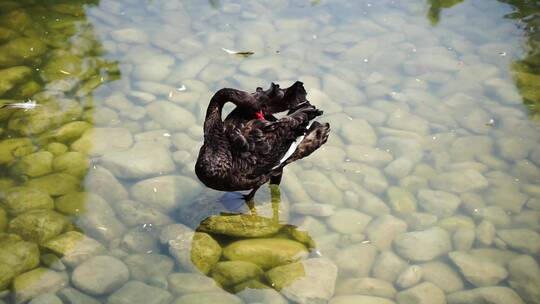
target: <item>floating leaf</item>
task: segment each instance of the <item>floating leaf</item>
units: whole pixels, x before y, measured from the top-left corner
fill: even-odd
[[[248,57],[254,54],[254,52],[250,51],[236,51],[224,48],[222,48],[222,50],[229,54],[242,56],[243,57]]]

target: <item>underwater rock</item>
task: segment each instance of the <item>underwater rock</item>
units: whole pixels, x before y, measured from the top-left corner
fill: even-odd
[[[390,250],[394,237],[407,231],[407,224],[406,222],[388,214],[379,217],[370,222],[365,231],[368,238],[379,250]]]
[[[136,201],[128,200],[122,200],[113,205],[115,209],[117,215],[120,220],[127,226],[148,225],[157,226],[161,226],[172,223],[173,221],[167,214],[163,213],[157,209],[140,202]]]
[[[106,169],[100,166],[94,166],[89,169],[84,182],[84,187],[87,189],[91,189],[93,193],[97,194],[107,201],[114,202],[120,201],[128,199],[129,195],[127,191],[124,187],[112,173]]]
[[[448,254],[450,259],[455,264],[466,279],[471,283],[478,287],[491,286],[496,285],[507,277],[508,273],[503,267],[491,262],[468,254],[463,252],[455,251]]]
[[[305,276],[305,270],[301,262],[293,263],[275,267],[267,271],[265,275],[267,280],[272,286],[274,288],[279,291],[285,287],[290,285],[298,279]]]
[[[446,300],[444,292],[440,288],[433,284],[428,282],[424,282],[409,289],[402,291],[396,294],[396,299],[399,304],[446,304]]]
[[[472,248],[476,236],[475,231],[474,229],[464,228],[460,228],[455,231],[453,235],[452,234],[453,248],[457,251],[466,251]]]
[[[185,206],[191,204],[193,199],[197,197],[201,189],[198,183],[194,179],[179,175],[167,175],[163,176],[155,177],[140,181],[133,185],[130,190],[131,197],[152,207],[162,211],[170,211],[181,206]],[[152,149],[152,155],[156,155]],[[149,162],[155,162],[151,158]],[[172,164],[172,169],[174,169],[174,164]],[[148,158],[145,154],[144,158]],[[155,172],[156,176],[159,172]]]
[[[17,235],[1,233],[0,236],[0,259],[2,265],[7,265],[11,271],[9,273],[16,275],[35,268],[40,264],[40,253],[38,247],[35,243],[24,241]],[[5,277],[1,280],[4,281]],[[6,276],[6,273],[2,274]]]
[[[354,144],[359,144],[369,146],[375,145],[377,138],[376,134],[370,124],[366,120],[360,119],[353,119],[355,120],[345,122],[341,129],[341,134],[345,140],[349,143]]]
[[[110,33],[111,36],[115,41],[127,43],[136,43],[143,44],[148,42],[148,35],[142,31],[136,28],[125,28],[121,29],[115,30]]]
[[[24,303],[33,298],[41,294],[48,293],[54,293],[64,287],[68,284],[68,278],[67,274],[58,272],[45,268],[39,268],[26,272],[16,277],[13,282],[13,290],[15,297],[15,303]]]
[[[58,156],[63,154],[67,152],[68,151],[68,147],[61,143],[54,142],[50,143],[45,146],[45,150],[51,152],[54,156]]]
[[[407,190],[403,188],[397,187],[391,187],[387,190],[387,194],[390,201],[390,204],[393,210],[398,213],[410,213],[416,211],[416,204],[417,206],[416,200],[412,194]]]
[[[41,151],[23,156],[20,160],[16,161],[11,168],[12,174],[15,175],[26,175],[30,177],[36,177],[48,174],[52,171],[53,154],[47,151]]]
[[[44,54],[47,50],[47,46],[39,39],[34,39],[23,37],[18,37],[7,42],[0,46],[0,67],[4,67],[15,66],[20,65],[24,63],[32,63],[39,57]]]
[[[6,139],[0,142],[0,165],[6,164],[12,162],[16,157],[22,157],[31,153],[34,151],[34,147],[30,138],[14,138],[10,139]]]
[[[397,303],[393,301],[385,298],[360,295],[340,295],[342,296],[337,296],[331,299],[328,303],[331,304],[355,304],[359,303],[366,304],[393,304]]]
[[[282,226],[272,219],[255,215],[239,214],[235,215],[229,215],[211,216],[202,221],[198,227],[197,230],[209,233],[221,234],[236,237],[267,237],[276,234]]]
[[[427,212],[436,215],[440,217],[444,217],[453,215],[456,210],[459,206],[461,202],[460,198],[453,194],[447,192],[441,191],[434,191],[426,189],[422,189],[418,191],[417,196],[418,197],[420,206]]]
[[[467,170],[442,173],[434,177],[430,180],[430,184],[435,188],[441,190],[445,190],[458,193],[462,193],[466,192],[479,190],[484,188],[488,186],[488,182],[483,175],[476,171],[471,169],[467,169]]]
[[[90,161],[87,156],[82,153],[78,152],[67,152],[63,154],[54,158],[52,165],[54,171],[61,173],[66,173],[78,178],[81,178],[85,176],[88,170],[90,163]]]
[[[0,96],[4,95],[7,92],[12,89],[18,84],[22,82],[31,75],[31,70],[29,67],[21,66],[16,66],[18,67],[13,67],[5,69],[0,69]],[[1,61],[1,54],[0,59]]]
[[[497,286],[493,286],[489,287],[484,287],[462,291],[455,292],[447,295],[447,304],[482,304],[486,303],[495,304],[506,304],[510,303],[515,304],[524,304],[523,300],[518,296],[515,291],[507,287]]]
[[[130,148],[133,144],[133,138],[130,131],[125,128],[90,128],[83,133],[80,138],[74,141],[70,146],[72,150],[93,156],[101,156],[105,154],[121,151],[124,151]]]
[[[54,130],[49,131],[45,133],[39,137],[39,141],[42,142],[54,141],[64,143],[69,143],[81,137],[83,133],[87,130],[92,128],[92,125],[84,121],[72,121],[74,122],[69,122]]]
[[[447,263],[436,261],[432,262],[425,263],[421,265],[422,273],[422,277],[424,281],[433,283],[447,293],[455,292],[464,289],[464,285],[462,280],[459,274],[451,267]]]
[[[217,292],[204,292],[188,294],[182,296],[175,300],[174,304],[190,304],[194,303],[201,304],[213,304],[217,303],[224,304],[244,304],[244,302],[238,297],[229,293],[222,291]],[[127,302],[124,304],[128,304]]]
[[[251,262],[264,269],[267,269],[281,265],[297,261],[307,257],[308,251],[305,246],[298,242],[286,239],[270,238],[264,239],[251,239],[236,241],[230,244],[224,248],[223,253],[227,259],[235,261],[244,261]]]
[[[400,273],[407,267],[407,263],[401,258],[391,251],[385,251],[380,253],[375,262],[373,266],[372,273],[373,277],[391,282],[395,282]]]
[[[8,222],[7,213],[1,206],[0,208],[0,233],[4,232],[6,229],[8,225]]]
[[[129,269],[132,278],[144,282],[149,282],[153,278],[164,278],[173,270],[174,266],[174,261],[169,257],[164,255],[151,253],[152,254],[148,254],[137,254],[129,255],[124,261]]]
[[[93,295],[103,295],[117,289],[125,283],[129,278],[129,271],[126,265],[118,259],[110,256],[103,256],[105,255],[93,257],[79,265],[73,270],[72,277],[72,282],[75,287],[84,292]]]
[[[225,261],[223,262],[219,262],[213,266],[211,272],[211,276],[216,282],[222,286],[227,287],[234,285],[253,279],[258,279],[262,277],[263,273],[262,269],[256,265],[252,263],[243,261]]]
[[[47,249],[53,252],[61,257],[61,261],[71,267],[74,267],[94,256],[102,253],[105,251],[105,247],[97,241],[77,231],[68,231],[45,242],[42,246]]]
[[[31,179],[24,185],[26,186],[40,190],[52,196],[57,196],[62,195],[78,190],[80,186],[80,181],[76,178],[71,175],[62,173],[54,173],[48,175],[32,179]]]
[[[41,77],[44,81],[49,82],[67,78],[76,78],[80,80],[86,79],[95,73],[95,67],[90,63],[90,59],[84,59],[70,52],[58,49],[50,53],[45,65],[40,70]]]
[[[221,292],[222,290],[216,283],[214,280],[204,275],[196,273],[187,273],[177,272],[169,275],[168,278],[169,290],[176,295],[180,295],[212,291],[217,292],[217,291]]]
[[[401,256],[413,261],[422,262],[433,260],[437,257],[452,251],[452,246],[449,235],[445,230],[437,227],[433,227],[423,231],[414,231],[401,234],[395,237],[394,244],[396,250]]]
[[[150,117],[155,121],[159,123],[162,127],[170,131],[181,131],[186,130],[190,127],[196,124],[196,120],[192,113],[183,108],[176,105],[170,102],[161,101],[157,101],[150,104],[146,107],[147,112]]]
[[[175,165],[167,148],[163,146],[140,142],[141,143],[135,143],[133,147],[126,151],[108,152],[100,159],[100,164],[107,169],[117,177],[130,179],[141,178],[146,178],[169,173],[175,170]],[[152,157],[147,156],[152,155]]]
[[[17,216],[32,210],[40,209],[49,210],[54,209],[54,201],[48,194],[34,188],[26,187],[14,187],[5,191],[0,199],[0,205],[12,216]]]
[[[167,290],[155,287],[136,281],[130,281],[123,286],[108,297],[107,302],[109,304],[169,304],[173,300],[173,296]],[[219,300],[213,303],[220,303]]]
[[[309,215],[317,217],[327,217],[333,215],[335,211],[335,206],[329,204],[307,203],[296,203],[291,206],[291,211],[300,214],[305,215]]]
[[[46,294],[42,294],[32,299],[29,303],[30,304],[63,304],[62,300],[54,294],[50,293],[44,293]]]
[[[402,271],[399,275],[396,280],[396,285],[400,288],[405,289],[413,286],[417,284],[422,278],[422,269],[420,266],[416,265],[410,265]]]
[[[537,286],[540,286],[540,268],[532,256],[526,255],[520,255],[513,259],[508,264],[508,268],[510,275],[509,285],[527,302],[536,304],[540,303],[540,291]]]
[[[9,231],[20,235],[23,239],[35,242],[41,244],[50,239],[58,235],[68,226],[69,222],[66,217],[52,210],[34,210],[27,212],[20,215],[11,220],[9,224]]]
[[[393,299],[397,291],[392,284],[384,280],[374,278],[366,277],[359,278],[352,278],[346,279],[340,282],[336,287],[336,295],[353,295],[355,294]]]
[[[384,168],[384,172],[389,176],[398,179],[400,179],[407,176],[410,172],[412,170],[413,164],[410,160],[404,157],[401,157],[396,159],[391,162]]]
[[[481,244],[485,246],[490,246],[493,242],[496,234],[496,230],[495,227],[491,222],[486,220],[483,220],[477,225],[476,230],[476,240]]]
[[[2,263],[0,265],[0,292],[8,287],[15,276],[16,275],[9,265]],[[0,253],[0,257],[2,255],[1,251]]]
[[[120,245],[123,250],[130,253],[143,253],[150,254],[154,252],[158,252],[158,241],[157,237],[150,232],[143,228],[139,227],[135,227],[123,235]]]
[[[212,268],[219,260],[221,256],[222,250],[218,243],[208,234],[201,232],[187,232],[176,237],[176,239],[169,241],[169,252],[185,270],[197,270],[205,274],[208,274]]]
[[[338,266],[339,272],[345,274],[361,277],[367,277],[371,272],[372,267],[378,252],[377,247],[369,243],[364,244],[360,243],[361,244],[354,244],[338,251],[333,259]]]
[[[507,244],[511,247],[519,251],[529,254],[538,254],[540,251],[540,234],[530,229],[506,229],[497,231],[497,235]]]
[[[100,304],[101,302],[94,298],[81,292],[74,288],[68,287],[66,287],[57,292],[57,294],[63,301],[63,303],[77,304]]]
[[[249,303],[254,303],[277,304],[287,304],[288,302],[280,293],[273,289],[272,289],[265,285],[261,284],[266,288],[249,287],[245,287],[240,290],[242,291],[237,291],[236,295],[241,298],[244,302]]]
[[[342,208],[337,210],[333,215],[327,218],[327,224],[333,229],[338,232],[343,234],[347,234],[362,233],[365,228],[369,223],[371,221],[372,217],[366,214],[360,212],[353,209],[346,208]]]

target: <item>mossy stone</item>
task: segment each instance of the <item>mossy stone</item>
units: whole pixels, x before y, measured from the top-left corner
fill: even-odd
[[[26,100],[28,99],[41,90],[41,85],[35,81],[31,80],[23,83],[17,86],[17,87],[10,91],[9,95],[10,93],[11,98],[13,98],[21,100]]]
[[[63,232],[68,225],[68,219],[59,213],[49,210],[34,210],[20,215],[11,220],[9,224],[9,232],[20,235],[23,239],[41,244]]]
[[[69,52],[63,51],[54,51],[48,59],[47,62],[41,71],[41,76],[43,80],[48,82],[63,79],[70,77],[75,77],[80,79],[84,79],[90,76],[94,71],[89,64],[84,63],[83,59]]]
[[[18,84],[22,82],[26,79],[31,75],[31,69],[25,66],[17,66],[0,70],[0,96],[4,95],[4,94],[12,89]]]
[[[7,213],[1,206],[0,209],[0,233],[5,231],[7,227],[8,223]]]
[[[68,152],[55,158],[53,162],[53,168],[55,172],[61,172],[69,174],[73,176],[81,178],[85,176],[88,170],[89,166],[89,161],[88,157],[84,154],[79,152]]]
[[[14,186],[15,184],[15,180],[11,178],[0,178],[0,191],[4,191]]]
[[[66,263],[69,266],[77,265],[93,256],[103,253],[105,250],[104,246],[96,240],[76,231],[68,231],[49,240],[42,244],[42,247],[51,251],[62,258],[62,262]]]
[[[303,265],[300,261],[295,263],[293,263],[276,267],[271,269],[267,271],[265,275],[267,279],[275,289],[279,291],[283,288],[288,286],[301,277],[305,276],[305,270]]]
[[[10,29],[4,27],[0,27],[0,42],[4,42],[12,39],[18,36],[17,32],[14,31]]]
[[[250,289],[270,289],[270,287],[259,281],[254,279],[253,279],[241,283],[233,287],[232,290],[235,294],[238,293],[247,288]]]
[[[219,260],[221,256],[222,250],[220,246],[209,234],[201,232],[195,232],[192,241],[191,256],[191,260],[198,270],[206,274],[208,274],[212,268]]]
[[[7,139],[0,142],[0,165],[9,163],[15,160],[15,158],[24,156],[29,154],[34,151],[34,147],[30,138],[14,138],[12,139]]]
[[[46,175],[52,171],[53,154],[47,151],[40,151],[24,156],[14,164],[11,170],[14,175],[26,175],[30,177],[36,177]]]
[[[12,268],[8,265],[1,262],[0,263],[0,291],[2,291],[7,288],[15,276],[15,273]]]
[[[390,187],[387,192],[388,197],[390,201],[391,208],[396,212],[402,214],[406,213],[410,213],[416,211],[417,205],[416,200],[412,194],[407,190],[403,188],[397,187]]]
[[[66,124],[56,129],[46,133],[39,137],[40,142],[55,141],[65,143],[71,142],[79,138],[84,132],[92,127],[92,125],[86,122],[82,121],[74,121]]]
[[[254,264],[249,262],[239,261],[226,261],[217,263],[212,269],[211,274],[212,278],[219,284],[225,287],[229,287],[251,279],[257,279],[261,277],[264,273],[260,267]]]
[[[66,274],[62,272],[58,272],[42,267],[24,273],[16,277],[13,282],[13,291],[15,295],[15,303],[24,303],[33,298],[41,294],[48,293],[54,293],[67,285],[68,282],[68,278]]]
[[[282,226],[278,223],[274,222],[272,219],[254,215],[240,214],[236,215],[229,215],[211,216],[202,221],[198,228],[198,230],[210,233],[220,234],[237,237],[266,237],[277,233]]]
[[[40,253],[37,244],[22,240],[19,236],[11,234],[0,233],[0,264],[8,265],[9,267],[16,275],[25,271],[31,270],[39,265]]]
[[[54,209],[54,202],[48,194],[36,189],[28,187],[15,187],[5,191],[5,193],[1,201],[2,205],[11,216],[17,216],[26,212],[39,209],[50,210]]]
[[[51,142],[53,143],[50,143],[45,146],[45,150],[49,151],[50,152],[55,156],[58,156],[63,154],[67,152],[68,151],[68,147],[65,145],[61,143],[55,142]]]
[[[80,179],[68,174],[62,173],[55,173],[32,179],[27,182],[26,186],[35,188],[47,193],[52,196],[57,196],[62,195],[78,190],[80,187]]]
[[[308,256],[308,251],[304,245],[298,242],[292,240],[276,238],[262,238],[260,239],[249,239],[237,241],[230,244],[224,248],[223,253],[226,258],[233,261],[245,261],[253,263],[264,269],[269,269],[277,266],[295,262]]]
[[[447,217],[439,220],[436,225],[448,231],[453,232],[457,231],[459,229],[463,229],[474,230],[476,226],[472,218],[465,216],[456,215],[456,216]]]
[[[0,67],[5,67],[21,65],[21,64],[34,62],[34,60],[44,54],[47,50],[47,46],[42,42],[38,39],[27,38],[23,37],[19,37],[9,41],[4,44],[0,46]]]
[[[23,9],[14,9],[3,15],[1,19],[0,24],[14,31],[21,31],[27,28],[32,26],[33,22],[29,14]]]
[[[87,192],[78,192],[74,191],[60,197],[56,199],[55,206],[56,210],[69,215],[78,215],[87,211],[86,203],[91,200],[90,198],[91,194]]]

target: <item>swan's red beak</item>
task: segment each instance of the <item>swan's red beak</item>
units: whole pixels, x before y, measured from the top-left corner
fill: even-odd
[[[262,110],[259,111],[255,113],[257,119],[262,120],[264,120],[265,119],[264,114]]]

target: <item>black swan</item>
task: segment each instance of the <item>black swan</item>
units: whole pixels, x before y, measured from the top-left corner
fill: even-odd
[[[324,144],[327,140],[330,128],[328,123],[322,124],[312,120],[323,113],[306,100],[306,92],[301,82],[296,82],[291,87],[284,89],[273,83],[268,91],[258,87],[254,93],[228,88],[221,89],[211,99],[208,107],[204,124],[204,143],[200,150],[195,167],[196,176],[207,186],[216,190],[225,191],[251,190],[244,198],[249,202],[254,196],[259,187],[268,181],[272,184],[280,184],[284,166],[309,155]],[[226,102],[232,102],[237,107],[222,121],[222,108]],[[289,111],[283,118],[277,118],[272,114]]]

